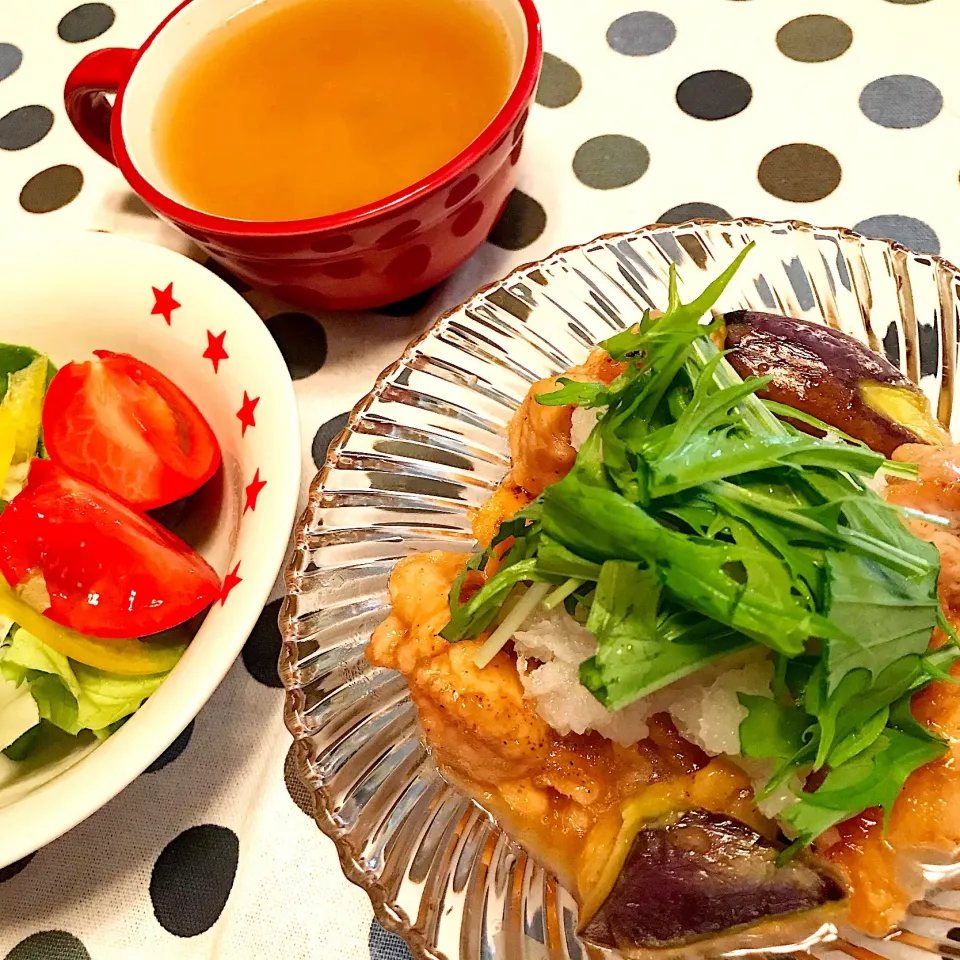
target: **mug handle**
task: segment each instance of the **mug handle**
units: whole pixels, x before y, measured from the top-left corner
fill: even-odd
[[[116,161],[111,143],[110,128],[113,108],[106,98],[106,93],[116,93],[129,77],[138,50],[126,48],[106,48],[88,54],[73,69],[68,76],[64,89],[64,102],[67,115],[77,132],[86,143],[103,158],[116,165]]]

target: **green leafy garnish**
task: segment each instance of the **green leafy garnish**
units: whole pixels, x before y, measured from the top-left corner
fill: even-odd
[[[883,807],[888,820],[894,802],[909,775],[915,770],[942,755],[947,749],[947,743],[926,737],[918,737],[887,726],[868,748],[849,760],[833,768],[818,789],[811,793],[801,793],[799,802],[785,809],[783,817],[795,829],[802,844],[809,843],[825,830],[857,813],[874,806]]]
[[[744,648],[765,648],[777,667],[772,697],[739,694],[747,715],[740,725],[741,754],[776,762],[763,794],[814,770],[822,781],[813,792],[800,792],[783,814],[802,846],[836,823],[875,805],[889,811],[911,771],[943,754],[946,744],[911,717],[910,697],[933,681],[947,679],[960,649],[937,600],[938,551],[905,528],[899,508],[887,504],[866,482],[883,468],[910,477],[910,465],[890,465],[882,456],[803,413],[756,397],[766,378],[741,379],[708,337],[716,325],[707,317],[750,247],[688,305],[680,301],[675,268],[670,271],[667,311],[658,318],[649,314],[600,345],[625,368],[610,385],[561,378],[559,390],[538,396],[541,404],[595,408],[600,415],[569,473],[501,529],[490,549],[473,557],[451,592],[451,618],[442,635],[450,641],[479,636],[502,620],[493,642],[498,647],[516,619],[517,588],[527,607],[545,597],[549,610],[563,603],[597,639],[597,653],[580,665],[580,682],[613,711]],[[493,573],[473,596],[461,603],[462,587],[471,570]],[[932,631],[939,625],[952,638],[946,648],[928,653]],[[802,434],[794,423],[815,427],[827,436]]]
[[[748,714],[741,724],[739,730],[741,754],[746,757],[786,760],[798,753],[804,745],[803,736],[810,725],[810,717],[798,706],[780,703],[769,697],[739,693],[738,698],[742,706],[748,708]]]

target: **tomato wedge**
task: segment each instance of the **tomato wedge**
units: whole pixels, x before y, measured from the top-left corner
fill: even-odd
[[[44,443],[50,457],[76,474],[107,490],[143,511],[172,503],[194,492],[214,474],[220,462],[220,450],[214,433],[195,405],[173,382],[151,366],[129,355],[95,350],[96,360],[66,364],[52,379],[45,398],[42,421]]]
[[[11,587],[25,587],[41,577],[51,604],[44,612],[49,619],[79,632],[101,638],[138,638],[167,630],[191,618],[215,600],[221,590],[217,574],[191,547],[148,517],[138,513],[108,493],[71,474],[50,460],[33,459],[25,488],[0,513],[0,570]]]

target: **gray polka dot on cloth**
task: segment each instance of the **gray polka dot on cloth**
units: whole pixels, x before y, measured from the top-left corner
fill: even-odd
[[[115,14],[113,9],[105,3],[97,2],[83,3],[71,10],[63,16],[58,25],[58,34],[62,40],[71,43],[81,43],[95,38],[106,32],[113,24],[115,20]]]
[[[282,638],[279,627],[278,618],[282,599],[277,599],[267,604],[260,613],[242,650],[241,656],[245,667],[253,678],[265,686],[280,689],[283,685],[278,672],[278,663],[282,645]]]
[[[724,70],[708,70],[691,75],[682,81],[676,92],[676,103],[688,115],[699,119],[711,121],[728,118],[740,113],[751,103],[753,93],[749,82],[740,75]]]
[[[80,940],[74,935],[62,930],[44,930],[32,934],[19,942],[6,956],[5,960],[90,960],[90,955]]]
[[[314,463],[318,470],[322,469],[325,464],[330,444],[346,426],[349,418],[349,411],[337,415],[324,423],[317,431],[312,442],[311,452]]]
[[[374,309],[377,313],[392,317],[410,317],[424,309],[437,291],[437,287],[435,286],[403,299]]]
[[[0,883],[6,882],[19,874],[29,865],[35,854],[29,854],[21,859],[0,869]]]
[[[326,333],[320,321],[308,314],[297,312],[285,312],[270,317],[264,323],[277,344],[286,363],[292,379],[297,380],[306,378],[319,370],[325,362],[328,350]]]
[[[375,918],[371,923],[368,938],[368,948],[371,960],[413,960],[412,955],[406,943],[398,936],[382,927]]]
[[[862,112],[873,122],[888,128],[906,129],[918,127],[930,122],[939,114],[943,106],[943,98],[941,92],[934,84],[922,77],[910,75],[890,75],[872,81],[861,92],[859,103]]]
[[[48,134],[54,124],[54,115],[50,109],[41,105],[34,104],[19,107],[10,111],[0,118],[0,149],[11,151],[21,150],[36,144]]]
[[[817,63],[835,59],[848,50],[853,41],[853,31],[845,22],[835,17],[824,14],[809,14],[790,21],[780,28],[776,36],[777,46],[784,55],[798,62]]]
[[[315,801],[313,793],[302,780],[299,774],[299,765],[297,757],[297,744],[293,743],[289,749],[286,756],[283,769],[284,780],[287,791],[294,804],[307,816],[313,817],[315,812]]]
[[[31,177],[22,188],[19,197],[21,208],[31,213],[48,213],[59,209],[73,200],[79,193],[83,184],[83,175],[77,167],[69,164],[60,164],[45,169]]]
[[[853,230],[866,236],[894,240],[919,253],[936,254],[940,253],[940,241],[932,227],[919,219],[899,214],[885,214],[871,217],[860,221],[853,226]]]
[[[706,219],[723,220],[730,219],[730,213],[720,206],[706,202],[693,201],[677,205],[667,210],[657,218],[656,223],[665,224],[676,224],[695,219]]]
[[[195,725],[195,721],[191,720],[184,729],[163,752],[160,756],[149,765],[144,772],[148,774],[160,771],[179,757],[189,744]]]
[[[489,242],[503,249],[516,251],[530,245],[541,236],[546,226],[546,213],[542,205],[537,200],[515,188],[510,195],[501,216],[488,237]]]
[[[23,55],[20,49],[14,45],[9,43],[0,43],[0,80],[6,79],[18,70],[23,60]]]
[[[587,186],[597,189],[612,189],[621,187],[637,181],[647,170],[650,160],[649,152],[643,144],[631,137],[617,134],[609,134],[591,138],[578,148],[573,159],[573,169],[578,180]]]
[[[582,81],[579,73],[572,65],[546,51],[543,56],[542,68],[536,95],[536,103],[549,108],[557,108],[567,105],[577,97],[582,87]]]
[[[661,52],[669,47],[676,39],[676,28],[672,20],[664,14],[651,11],[635,11],[617,18],[608,28],[606,38],[609,46],[617,52],[629,56],[646,56]]]
[[[791,143],[779,146],[768,152],[760,162],[757,174],[761,186],[769,193],[778,198],[794,202],[813,202],[824,198],[834,191],[840,183],[842,175],[840,164],[834,155],[822,146],[806,143]]]

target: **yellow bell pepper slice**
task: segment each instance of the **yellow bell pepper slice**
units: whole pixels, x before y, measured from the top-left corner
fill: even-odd
[[[16,446],[16,430],[9,413],[0,405],[0,488],[1,490],[12,465]]]
[[[26,462],[36,455],[41,426],[42,409],[46,390],[48,363],[47,357],[42,355],[35,358],[27,367],[9,374],[7,391],[0,405],[0,410],[7,414],[15,436],[14,462]]]
[[[13,591],[0,576],[0,615],[9,618],[55,650],[73,660],[112,673],[127,675],[166,673],[178,662],[186,648],[186,644],[159,640],[110,640],[87,636],[57,624],[34,609]]]

